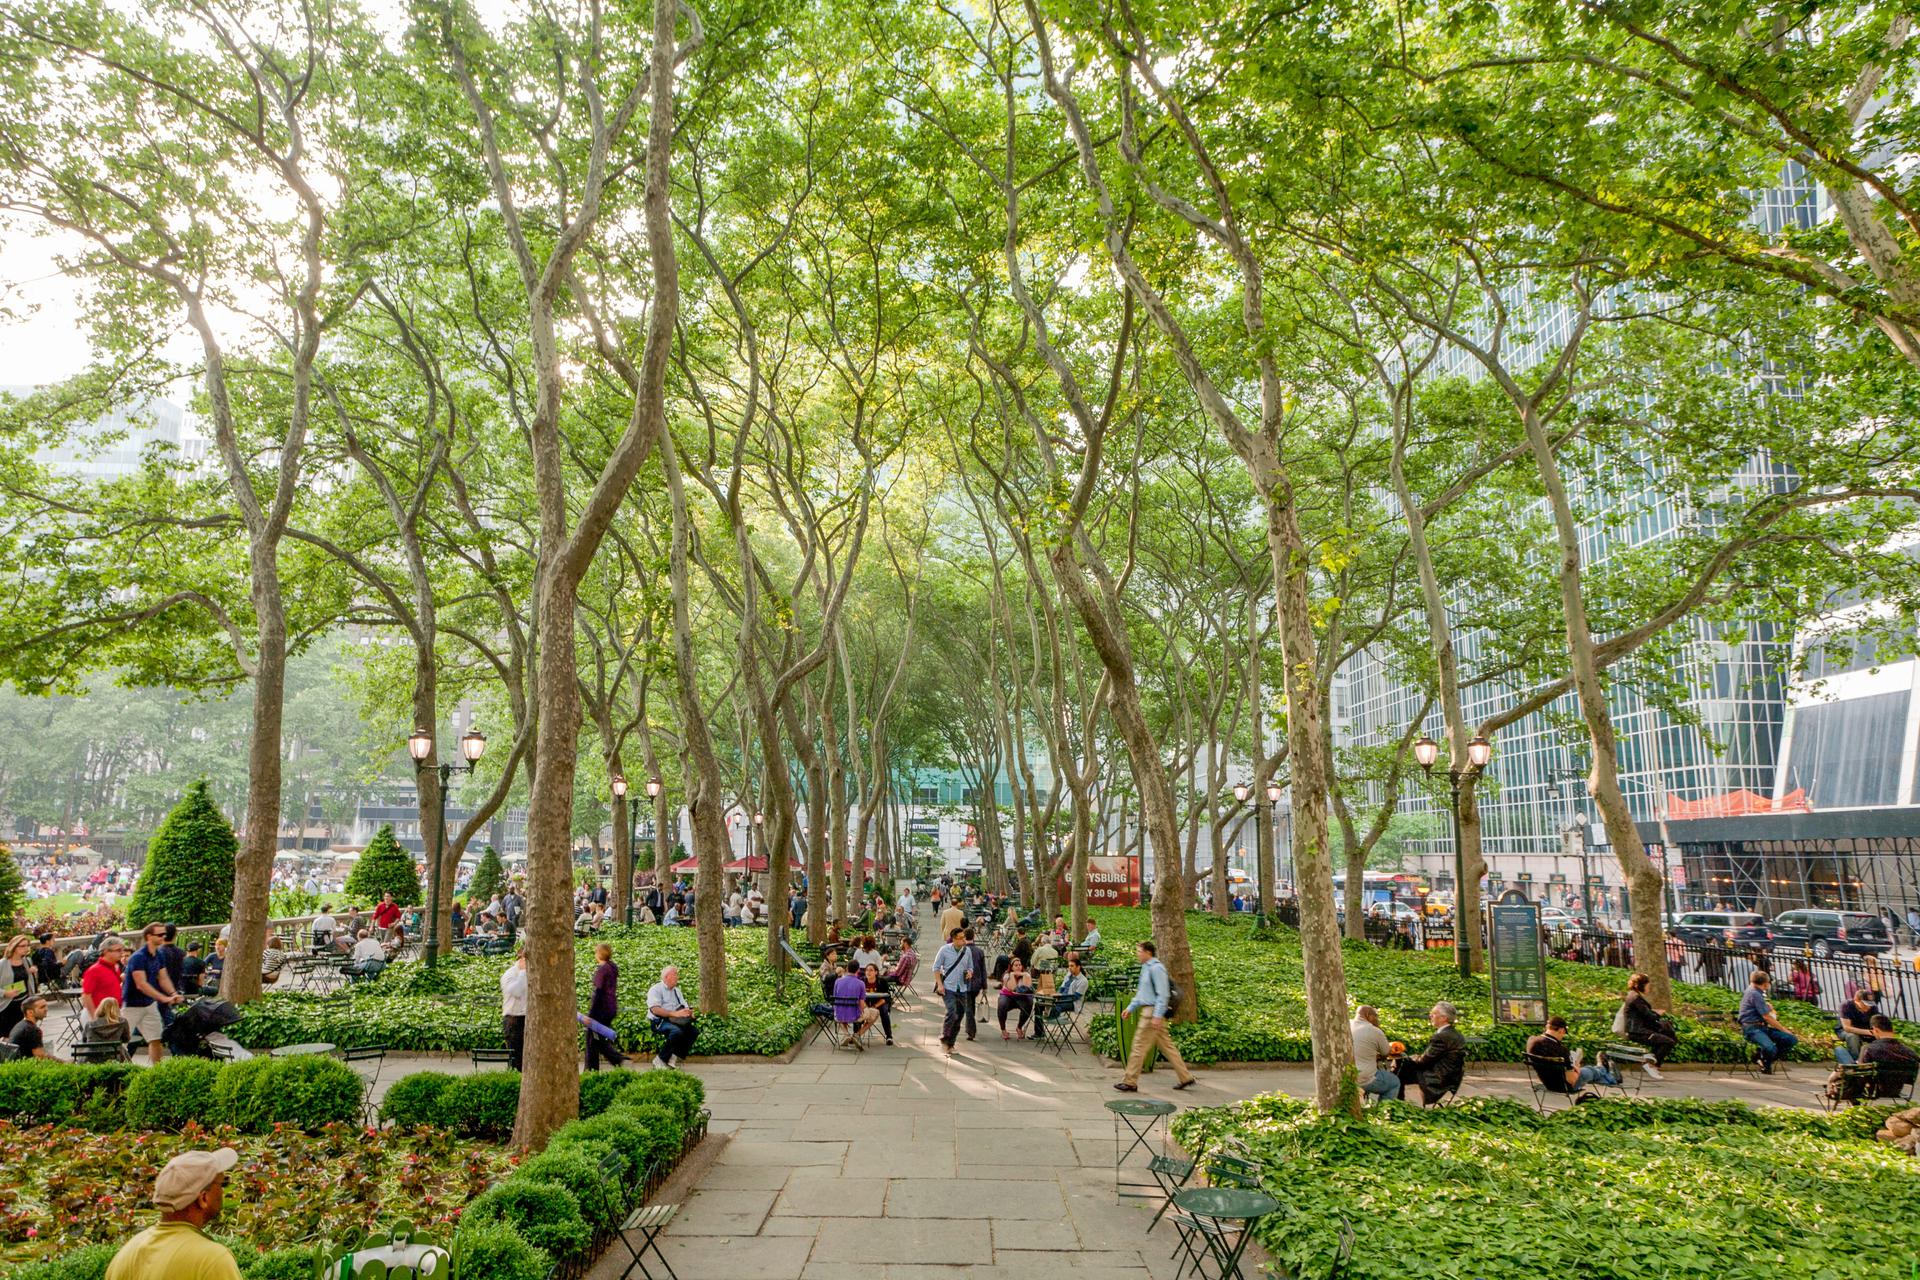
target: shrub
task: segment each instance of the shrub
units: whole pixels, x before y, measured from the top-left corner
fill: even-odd
[[[480,1222],[464,1217],[453,1240],[454,1269],[463,1280],[546,1280],[552,1265],[552,1258],[547,1252],[532,1245],[509,1223],[502,1221]]]
[[[421,902],[420,880],[412,855],[397,843],[391,824],[382,826],[357,861],[344,886],[346,896],[378,901],[383,893],[392,893],[396,903],[406,907]]]
[[[462,1216],[462,1223],[506,1222],[530,1244],[562,1260],[586,1250],[592,1234],[576,1198],[564,1188],[547,1183],[510,1178],[469,1202]]]
[[[640,1146],[634,1149],[636,1167],[642,1172],[656,1164],[672,1162],[682,1150],[687,1129],[676,1114],[665,1107],[649,1103],[642,1103],[620,1109],[612,1114],[630,1119],[640,1126],[646,1136]]]
[[[128,909],[129,924],[137,928],[156,920],[184,925],[218,923],[231,917],[237,840],[233,828],[212,800],[205,779],[192,783],[150,841],[136,890]]]
[[[597,1115],[607,1110],[626,1091],[634,1084],[645,1079],[645,1074],[616,1070],[588,1073],[582,1076],[580,1083],[580,1115],[584,1118]]]
[[[295,1246],[271,1251],[261,1255],[242,1269],[246,1280],[312,1280],[319,1257],[316,1248],[304,1246]]]
[[[384,1121],[401,1128],[437,1125],[441,1123],[440,1098],[444,1090],[458,1078],[448,1073],[425,1071],[410,1074],[403,1077],[390,1086],[382,1102],[381,1116]]]
[[[125,1120],[131,1128],[179,1130],[189,1122],[206,1118],[221,1065],[215,1061],[193,1057],[171,1057],[154,1068],[137,1073],[128,1083],[125,1093]]]
[[[10,848],[5,843],[0,843],[0,926],[10,926],[16,918],[23,916],[26,905],[23,878],[12,856]]]
[[[596,1229],[609,1229],[617,1225],[619,1210],[614,1188],[603,1179],[597,1164],[585,1151],[576,1147],[564,1147],[546,1152],[525,1161],[513,1175],[513,1179],[550,1184],[564,1188],[573,1194],[590,1224]]]
[[[626,1164],[628,1181],[636,1180],[647,1168],[657,1141],[653,1136],[646,1120],[624,1110],[614,1110],[592,1118],[576,1121],[564,1127],[554,1135],[549,1148],[583,1148],[596,1162],[608,1151],[618,1153]]]
[[[50,1123],[70,1123],[93,1129],[117,1128],[123,1120],[122,1096],[126,1084],[136,1069],[129,1064],[74,1064],[48,1060],[25,1060],[0,1065],[0,1116],[22,1126]]]
[[[511,1135],[518,1109],[521,1074],[513,1071],[489,1071],[455,1077],[441,1092],[438,1105],[439,1123],[466,1136],[496,1139],[504,1139]]]
[[[311,1133],[329,1124],[357,1121],[365,1086],[359,1075],[339,1060],[315,1055],[281,1059],[259,1057],[223,1066],[214,1082],[207,1118],[212,1124],[226,1124],[246,1133],[263,1133],[280,1123],[291,1124]]]
[[[484,849],[469,886],[469,899],[478,908],[485,905],[497,893],[504,893],[508,885],[506,874],[500,855],[489,843]]]
[[[683,1072],[661,1072],[655,1071],[636,1077],[633,1086],[626,1090],[617,1101],[617,1105],[633,1106],[643,1103],[657,1103],[674,1113],[683,1127],[692,1128],[704,1101],[704,1086],[698,1077]]]
[[[118,1248],[116,1244],[95,1244],[72,1250],[59,1257],[19,1266],[8,1272],[7,1280],[102,1280]]]

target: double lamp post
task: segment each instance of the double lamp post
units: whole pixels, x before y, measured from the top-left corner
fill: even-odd
[[[1464,917],[1466,873],[1460,819],[1460,792],[1462,783],[1471,780],[1483,772],[1491,757],[1492,743],[1483,736],[1477,735],[1466,744],[1468,763],[1464,769],[1449,765],[1446,775],[1450,786],[1450,810],[1455,864],[1454,945],[1459,974],[1464,977],[1470,975],[1470,953],[1466,943],[1466,931],[1470,923]],[[1430,777],[1439,754],[1439,744],[1424,734],[1412,747],[1415,760]]]
[[[1270,886],[1271,866],[1277,855],[1273,816],[1284,791],[1278,781],[1269,781],[1265,788],[1267,806],[1256,810],[1256,836],[1257,888],[1262,911],[1275,901],[1277,895]],[[1233,793],[1237,802],[1244,804],[1253,793],[1253,785],[1243,782],[1235,785]]]
[[[431,765],[426,762],[435,749],[432,730],[422,727],[410,733],[407,745],[419,776],[437,768],[439,779],[439,810],[428,873],[428,914],[425,943],[427,968],[436,967],[439,942],[441,863],[444,855],[448,793],[452,774],[457,769],[470,775],[484,753],[487,740],[475,726],[459,739],[459,749],[465,765],[457,766],[449,762]]]
[[[623,924],[632,924],[633,887],[631,882],[632,866],[637,858],[636,845],[638,820],[637,809],[629,809],[629,880],[624,897]],[[629,789],[629,785],[624,775],[616,774],[610,781],[610,788],[616,799],[624,799]],[[645,791],[650,801],[656,801],[663,791],[663,783],[655,776],[646,782]]]

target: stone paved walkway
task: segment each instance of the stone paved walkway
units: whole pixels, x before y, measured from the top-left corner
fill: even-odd
[[[922,994],[916,1011],[895,1017],[896,1043],[857,1054],[814,1042],[787,1065],[693,1064],[707,1086],[713,1134],[726,1140],[662,1242],[680,1280],[1060,1280],[1097,1276],[1123,1280],[1172,1280],[1174,1235],[1164,1224],[1146,1235],[1153,1204],[1115,1196],[1113,1117],[1103,1108],[1120,1073],[1084,1048],[1059,1058],[1036,1043],[1006,1042],[983,1020],[979,1038],[948,1061],[938,1045],[938,1006]],[[1304,1068],[1200,1070],[1196,1087],[1177,1094],[1165,1068],[1143,1078],[1141,1096],[1173,1099],[1181,1108],[1222,1104],[1270,1091],[1310,1094],[1311,1071]],[[1810,1107],[1826,1069],[1808,1064],[1772,1081],[1676,1069],[1642,1096],[1735,1097],[1751,1101]],[[1473,1066],[1464,1093],[1529,1098],[1524,1076],[1513,1066]],[[602,1260],[593,1280],[615,1280],[626,1253],[618,1249]]]

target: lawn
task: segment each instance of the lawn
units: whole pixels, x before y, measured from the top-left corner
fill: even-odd
[[[1920,1249],[1920,1179],[1913,1158],[1870,1137],[1890,1108],[1865,1106],[1833,1117],[1730,1103],[1609,1101],[1568,1108],[1543,1119],[1523,1103],[1484,1099],[1431,1111],[1395,1102],[1368,1111],[1365,1120],[1317,1115],[1306,1102],[1265,1094],[1233,1107],[1185,1111],[1173,1120],[1173,1135],[1190,1153],[1240,1145],[1263,1167],[1263,1184],[1284,1207],[1261,1221],[1256,1235],[1275,1257],[1304,1276],[1327,1275],[1342,1217],[1355,1229],[1355,1248],[1345,1276],[1358,1280],[1416,1280],[1421,1277],[1527,1280],[1562,1275],[1592,1280],[1698,1277],[1720,1280],[1853,1280],[1905,1278]]]
[[[325,995],[275,991],[250,1004],[232,1034],[246,1047],[257,1049],[315,1041],[346,1045],[379,1043],[399,1052],[503,1048],[498,979],[508,960],[459,956],[447,959],[432,975],[417,963],[390,967],[378,980]],[[795,1043],[809,1026],[812,982],[803,976],[791,977],[785,1001],[776,994],[773,971],[765,960],[766,933],[761,929],[729,929],[726,939],[730,1012],[725,1018],[703,1017],[696,1053],[778,1055]],[[695,930],[653,926],[611,927],[575,947],[580,1010],[587,1008],[593,942],[611,942],[620,971],[618,1032],[623,1046],[654,1047],[659,1043],[647,1023],[644,997],[666,964],[680,965],[688,1000],[697,1006],[700,986]]]
[[[0,1257],[13,1263],[55,1257],[79,1246],[123,1238],[132,1223],[150,1220],[146,1199],[157,1170],[178,1152],[217,1143],[237,1147],[242,1157],[230,1177],[226,1209],[215,1230],[245,1253],[261,1253],[323,1237],[338,1239],[352,1229],[405,1218],[423,1226],[450,1222],[462,1206],[508,1169],[512,1160],[500,1144],[462,1140],[440,1131],[381,1132],[336,1123],[311,1136],[289,1131],[253,1137],[218,1131],[95,1133],[63,1126],[20,1128],[0,1121]]]
[[[1307,1061],[1312,1056],[1306,1018],[1303,965],[1297,933],[1277,926],[1267,940],[1255,940],[1250,920],[1227,922],[1197,911],[1187,916],[1200,1000],[1200,1020],[1173,1028],[1176,1041],[1189,1061]],[[1518,1061],[1533,1028],[1493,1024],[1490,988],[1484,974],[1462,979],[1452,965],[1452,952],[1393,951],[1349,940],[1342,947],[1350,1002],[1375,1005],[1388,1036],[1418,1046],[1432,1033],[1424,1012],[1442,999],[1456,1005],[1463,1033],[1487,1038],[1475,1055],[1488,1060]],[[1551,961],[1547,964],[1551,1009],[1603,1008],[1610,1017],[1625,990],[1626,970]],[[1740,1037],[1681,1018],[1675,1061],[1735,1061],[1750,1051]],[[1813,1061],[1832,1057],[1833,1015],[1795,1001],[1780,1001],[1778,1015],[1803,1041],[1795,1057]],[[1095,911],[1106,957],[1131,959],[1134,942],[1150,936],[1150,916],[1146,909],[1114,908]],[[1739,997],[1720,987],[1676,983],[1677,1004],[1735,1011]],[[1111,1056],[1117,1053],[1117,1034],[1111,1015],[1093,1018],[1094,1047]],[[1607,1026],[1577,1029],[1575,1044],[1612,1038]],[[1902,1032],[1912,1041],[1920,1029],[1905,1025]]]

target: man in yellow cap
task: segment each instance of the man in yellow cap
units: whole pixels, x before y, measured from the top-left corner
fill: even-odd
[[[133,1236],[120,1248],[106,1271],[106,1280],[240,1280],[240,1272],[230,1250],[203,1235],[203,1228],[222,1212],[225,1177],[239,1157],[232,1147],[213,1150],[184,1152],[170,1160],[157,1175],[152,1198],[161,1215],[159,1222]]]

